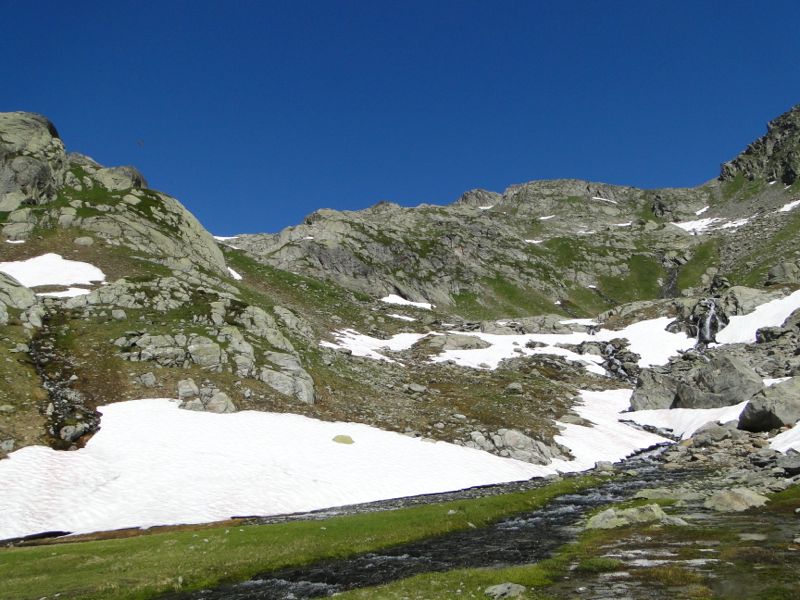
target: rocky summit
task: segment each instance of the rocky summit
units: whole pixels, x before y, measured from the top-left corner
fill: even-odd
[[[284,231],[215,239],[178,200],[149,187],[143,174],[131,166],[104,166],[85,155],[67,151],[54,125],[40,114],[0,112],[0,480],[7,489],[24,489],[56,455],[63,480],[86,477],[85,505],[107,507],[48,521],[30,496],[0,500],[10,519],[0,523],[0,538],[23,538],[51,531],[70,532],[223,520],[235,515],[291,512],[590,470],[608,476],[617,462],[650,447],[667,445],[657,468],[667,475],[691,470],[696,476],[676,486],[641,490],[640,499],[690,507],[675,515],[658,504],[609,508],[589,518],[589,527],[603,531],[630,526],[692,527],[699,517],[759,509],[800,480],[800,205],[800,112],[800,105],[769,123],[767,133],[721,167],[719,175],[695,188],[645,190],[578,180],[532,181],[500,191],[470,190],[448,205],[423,204],[412,209],[383,201],[363,211],[319,210]],[[392,450],[412,462],[396,463],[395,479],[411,482],[413,466],[442,461],[440,484],[381,488],[378,482],[351,487],[311,474],[305,494],[320,503],[299,502],[285,490],[262,489],[254,500],[223,486],[202,488],[202,511],[177,500],[175,512],[132,512],[145,522],[114,520],[127,461],[108,463],[116,443],[132,456],[147,456],[154,474],[180,456],[182,470],[218,464],[240,445],[256,465],[294,477],[297,464],[370,465],[363,455],[390,431],[392,444],[421,443]],[[513,581],[486,588],[488,597],[525,597],[525,587]],[[175,436],[185,436],[186,458],[177,444],[163,460],[147,453]],[[483,461],[471,480],[454,475],[470,461]],[[248,420],[248,410],[271,414],[274,421]],[[273,444],[270,455],[259,456],[259,440]],[[448,455],[414,454],[444,447]],[[24,459],[29,476],[16,475]],[[205,475],[187,478],[202,487]],[[175,422],[174,436],[162,428]]]

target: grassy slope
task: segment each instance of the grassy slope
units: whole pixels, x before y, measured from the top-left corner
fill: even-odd
[[[59,598],[130,599],[150,598],[165,591],[195,589],[225,581],[242,580],[261,572],[308,563],[326,558],[341,557],[468,528],[471,524],[482,526],[512,514],[536,509],[554,497],[597,484],[597,477],[584,476],[550,484],[535,490],[477,499],[434,504],[378,513],[353,515],[320,521],[296,522],[263,526],[233,526],[143,535],[129,538],[6,549],[0,549],[0,600],[37,599],[60,592]]]

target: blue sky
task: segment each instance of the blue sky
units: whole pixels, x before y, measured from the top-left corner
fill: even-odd
[[[406,205],[453,202],[464,190],[479,187],[499,191],[512,184],[542,178],[571,177],[644,187],[692,186],[717,176],[719,166],[764,132],[766,122],[800,101],[800,39],[793,26],[800,21],[800,3],[719,1],[399,2],[368,1],[268,2],[113,2],[0,0],[3,21],[0,110],[31,110],[51,117],[70,150],[84,152],[106,165],[136,164],[154,187],[176,196],[216,234],[279,230],[321,207],[356,210],[386,199]]]

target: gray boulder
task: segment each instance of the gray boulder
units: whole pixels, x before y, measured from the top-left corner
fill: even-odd
[[[499,584],[487,587],[484,591],[485,595],[493,599],[497,600],[509,598],[517,598],[522,597],[525,593],[527,588],[524,586],[509,582]]]
[[[219,391],[215,391],[205,404],[205,409],[207,412],[222,413],[231,413],[236,411],[235,406],[229,396],[223,392]]]
[[[635,411],[657,409],[667,409],[672,407],[676,394],[679,382],[674,378],[650,369],[644,369],[640,374],[637,380],[635,389],[631,399],[631,409]]]
[[[455,333],[448,333],[442,335],[428,336],[420,341],[420,344],[430,349],[439,351],[456,350],[483,349],[492,345],[477,336]]]
[[[739,428],[745,430],[754,432],[767,431],[787,425],[792,426],[800,419],[800,377],[792,377],[791,379],[767,388],[754,396],[746,406],[739,419]]]
[[[711,509],[718,512],[741,512],[751,508],[763,506],[770,500],[767,497],[763,496],[748,488],[734,488],[732,489],[719,491],[708,497],[704,503],[705,508]]]
[[[177,385],[177,390],[178,398],[183,402],[199,395],[199,389],[193,379],[186,379],[184,380],[180,380]]]
[[[757,393],[764,389],[763,381],[755,371],[739,360],[723,354],[715,357],[708,363],[690,373],[689,380],[678,384],[675,401],[673,406],[677,408],[716,408],[734,405],[750,399]]]
[[[626,509],[618,509],[610,508],[591,517],[586,524],[586,529],[611,529],[628,526],[635,524],[660,523],[671,525],[688,525],[681,518],[668,516],[658,504],[650,504]]]
[[[36,297],[33,291],[23,286],[14,278],[4,273],[0,272],[0,302],[4,303],[6,306],[23,310],[28,309],[36,303]]]

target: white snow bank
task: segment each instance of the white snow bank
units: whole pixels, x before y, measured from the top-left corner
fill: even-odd
[[[711,207],[707,205],[700,209],[696,211],[695,210],[695,215],[699,216],[705,213],[705,212]]]
[[[604,370],[600,365],[602,358],[595,355],[587,354],[581,355],[560,346],[565,345],[577,345],[584,341],[607,341],[619,337],[628,338],[631,351],[640,354],[639,366],[644,367],[664,364],[680,350],[685,350],[694,346],[695,340],[682,333],[669,333],[665,328],[673,320],[668,317],[664,317],[635,323],[621,330],[600,329],[593,335],[583,332],[574,332],[566,334],[491,334],[479,332],[460,332],[463,334],[477,337],[491,344],[489,348],[464,350],[448,350],[433,358],[433,362],[452,360],[460,365],[475,368],[486,368],[495,369],[502,360],[522,355],[552,354],[562,356],[583,365],[588,371],[604,375]],[[533,348],[525,347],[529,341],[545,345]]]
[[[59,254],[50,253],[25,260],[0,263],[0,270],[12,276],[24,286],[29,287],[48,285],[57,285],[68,286],[74,284],[90,284],[94,282],[101,282],[105,280],[105,274],[99,269],[89,263],[64,259]]]
[[[556,440],[571,450],[576,460],[559,460],[542,467],[443,442],[432,443],[360,424],[324,422],[297,415],[244,411],[228,415],[180,410],[173,400],[155,399],[128,401],[101,407],[102,427],[83,449],[67,453],[40,446],[19,449],[0,464],[0,539],[58,530],[79,533],[133,527],[217,521],[238,515],[266,515],[297,512],[398,497],[440,492],[588,469],[600,460],[617,461],[666,439],[617,422],[618,414],[628,406],[629,389],[582,393],[582,402],[574,410],[595,427],[564,424]],[[335,435],[351,436],[352,445],[334,443]]]
[[[400,296],[395,294],[392,294],[387,296],[380,299],[381,301],[386,303],[399,305],[412,306],[423,309],[431,310],[434,306],[430,303],[424,302],[413,302],[405,299]]]
[[[704,425],[711,422],[726,423],[732,421],[737,421],[748,401],[732,406],[707,409],[689,409],[683,408],[644,410],[624,414],[621,418],[643,425],[648,425],[662,429],[672,431],[674,435],[686,439],[690,438],[694,433]]]
[[[750,343],[755,342],[757,330],[762,327],[779,326],[796,310],[800,307],[800,289],[788,296],[759,305],[754,311],[745,315],[739,315],[731,317],[728,325],[717,333],[716,340],[721,344],[738,343]]]
[[[0,539],[56,529],[77,533],[121,528],[216,521],[239,515],[264,515],[286,513],[525,479],[554,470],[450,444],[429,442],[359,424],[324,422],[297,415],[245,411],[228,415],[180,410],[176,402],[164,398],[123,402],[102,407],[102,427],[83,449],[67,453],[40,446],[19,449],[0,464]],[[349,445],[333,442],[335,435],[349,435],[355,443]]]
[[[527,243],[534,244],[539,244],[543,243],[544,240],[528,239],[523,240]]]
[[[479,206],[478,208],[481,210],[488,210],[494,207],[494,205],[489,205],[487,206]]]
[[[736,220],[727,222],[719,227],[721,229],[736,229],[746,224],[750,221],[750,218],[741,218]]]
[[[397,319],[405,321],[410,322],[416,321],[416,319],[412,317],[407,316],[394,313],[390,313],[386,315],[388,316]]]
[[[215,240],[223,242],[231,240],[236,238],[240,236],[220,236],[214,235],[213,237]]]
[[[628,227],[632,225],[632,223],[630,220],[629,222],[619,223],[615,224],[615,226],[620,227]]]
[[[800,421],[790,429],[772,438],[770,445],[774,450],[786,453],[790,448],[800,452]]]
[[[800,206],[800,200],[794,200],[782,206],[778,211],[779,212],[788,212],[792,210],[798,206]]]
[[[557,423],[561,429],[561,434],[554,437],[557,442],[569,448],[575,459],[571,461],[556,460],[547,466],[563,472],[571,472],[591,469],[597,461],[617,462],[643,449],[670,441],[663,437],[643,431],[619,422],[620,417],[627,416],[622,412],[628,409],[632,390],[627,389],[600,391],[580,391],[581,403],[572,409],[581,417],[593,423],[593,428],[572,424]]]
[[[679,222],[672,223],[676,226],[690,233],[697,234],[702,233],[711,227],[711,226],[720,219],[714,218],[706,218],[693,221]]]
[[[601,201],[614,204],[618,204],[619,203],[615,200],[609,199],[597,196],[593,196],[592,199],[594,200]]]
[[[13,244],[21,244],[25,243],[25,240],[6,240],[5,239],[6,243]]]
[[[242,276],[240,274],[230,267],[227,267],[228,273],[232,276],[234,280],[242,280]]]
[[[35,295],[42,297],[67,298],[90,294],[90,290],[82,288],[70,287],[67,290],[54,292],[46,292],[38,293]]]
[[[350,328],[333,333],[337,343],[324,341],[320,342],[320,346],[336,349],[346,349],[351,351],[352,355],[394,363],[399,362],[380,353],[381,350],[400,351],[408,349],[421,339],[431,334],[399,333],[388,339],[381,339],[361,334]]]
[[[544,221],[549,220],[555,217],[555,215],[547,215],[549,216],[545,216],[539,217],[540,222],[541,221]]]

